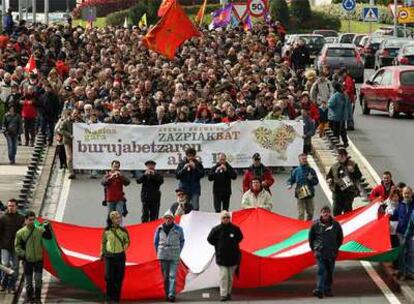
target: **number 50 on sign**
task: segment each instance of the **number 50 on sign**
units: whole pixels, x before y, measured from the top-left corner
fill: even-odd
[[[267,0],[249,0],[247,3],[247,8],[250,15],[254,17],[262,17],[267,9]]]

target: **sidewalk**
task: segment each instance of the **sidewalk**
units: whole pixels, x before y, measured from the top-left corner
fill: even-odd
[[[22,181],[27,171],[27,166],[32,154],[33,147],[18,146],[16,160],[16,165],[9,165],[6,140],[3,134],[0,134],[0,200],[6,205],[8,200],[11,198],[17,198],[20,190]],[[13,296],[6,293],[0,293],[0,303],[11,303],[13,299]]]
[[[23,178],[27,171],[27,166],[32,154],[34,147],[19,146],[17,147],[16,164],[14,165],[9,165],[8,155],[7,148],[6,140],[3,134],[0,134],[0,199],[5,205],[9,199],[18,196],[20,188],[21,182]]]

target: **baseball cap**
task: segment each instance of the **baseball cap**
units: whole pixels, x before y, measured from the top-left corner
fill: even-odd
[[[252,159],[257,160],[261,160],[261,157],[259,153],[254,153],[252,157]]]

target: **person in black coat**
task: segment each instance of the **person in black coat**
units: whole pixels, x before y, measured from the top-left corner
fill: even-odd
[[[43,117],[41,129],[42,132],[47,138],[50,147],[53,143],[55,125],[59,117],[60,105],[59,97],[53,92],[52,88],[49,83],[46,83],[44,87],[46,92],[40,97],[40,103],[43,110]]]
[[[160,203],[161,196],[160,187],[164,181],[163,176],[161,175],[155,170],[156,162],[152,160],[149,160],[144,163],[147,168],[141,176],[137,179],[137,183],[142,185],[141,193],[142,209],[142,215],[141,220],[144,224],[144,222],[152,221],[158,219],[159,215]]]
[[[306,67],[310,62],[310,58],[309,51],[303,40],[298,40],[297,45],[293,48],[291,58],[293,68],[295,71],[299,70],[303,70],[307,68]]]
[[[221,224],[212,228],[207,239],[209,243],[215,247],[216,261],[220,271],[220,291],[221,301],[226,301],[231,299],[231,293],[232,289],[233,277],[236,268],[240,265],[241,255],[239,244],[243,239],[243,235],[239,227],[231,223],[231,217],[229,211],[222,211],[220,218],[221,218]]]
[[[225,153],[220,153],[218,157],[218,163],[212,167],[210,172],[208,176],[209,181],[213,181],[213,190],[214,204],[214,208],[217,213],[221,212],[221,210],[229,210],[229,205],[231,193],[231,180],[235,180],[237,178],[237,174],[231,165],[227,162]]]
[[[317,273],[317,286],[313,293],[317,298],[323,298],[323,296],[332,297],[332,290],[333,274],[335,266],[335,262],[339,249],[343,242],[343,231],[341,225],[336,221],[335,221],[331,215],[331,209],[328,205],[321,208],[321,218],[314,222],[309,232],[309,245],[314,254],[317,261],[318,270]]]

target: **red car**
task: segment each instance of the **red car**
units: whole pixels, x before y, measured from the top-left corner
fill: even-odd
[[[371,79],[366,81],[361,87],[360,92],[360,102],[363,110],[363,114],[368,115],[371,110],[376,110],[388,112],[389,116],[395,118],[402,112],[411,117],[414,112],[414,66],[389,66],[381,69],[376,72]]]

